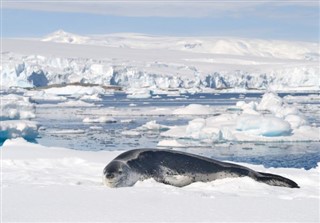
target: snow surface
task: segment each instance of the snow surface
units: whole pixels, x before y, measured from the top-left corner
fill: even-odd
[[[252,39],[240,39],[224,37],[164,37],[133,34],[118,34],[82,37],[74,34],[66,33],[61,30],[40,40],[8,39],[3,39],[1,76],[3,88],[12,86],[29,87],[35,86],[40,87],[52,84],[61,84],[78,82],[105,85],[117,85],[129,89],[138,89],[145,88],[155,91],[164,91],[180,89],[180,91],[199,92],[209,90],[243,91],[251,89],[262,90],[268,89],[280,91],[307,90],[319,90],[319,43],[293,42]],[[148,94],[136,94],[141,97],[148,97]]]
[[[37,144],[29,143],[19,138],[6,141],[1,149],[2,161],[2,222],[9,222],[192,222],[246,222],[319,222],[319,182],[319,167],[307,171],[302,169],[276,168],[267,169],[261,166],[242,164],[248,167],[260,171],[282,175],[295,181],[300,185],[301,189],[294,189],[269,186],[255,181],[247,177],[217,180],[209,183],[194,183],[183,188],[177,188],[150,180],[139,182],[132,187],[114,189],[103,186],[101,178],[103,169],[119,152],[106,151],[94,152],[79,151],[62,148],[45,147]]]

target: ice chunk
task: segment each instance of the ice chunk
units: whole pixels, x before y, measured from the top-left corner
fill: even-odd
[[[259,135],[270,137],[275,136],[286,136],[291,134],[292,130],[290,124],[282,119],[275,117],[268,117],[253,115],[242,115],[238,120],[236,125],[236,129],[239,131],[244,131],[250,133],[250,134]]]
[[[101,117],[96,118],[88,117],[84,118],[83,121],[85,123],[116,123],[116,120],[114,118],[110,117],[107,117],[103,116]]]
[[[268,92],[270,93],[265,93],[262,98],[260,102],[257,106],[257,109],[260,110],[268,110],[272,112],[276,112],[281,108],[283,104],[283,100],[276,94],[272,92]]]
[[[176,140],[162,140],[156,145],[159,147],[185,147],[187,146],[180,143]]]
[[[210,106],[206,105],[195,104],[191,104],[189,105],[181,108],[175,109],[172,113],[172,114],[179,115],[206,115],[211,114],[213,113],[213,109]]]
[[[0,120],[19,119],[30,119],[35,118],[35,109],[34,104],[33,104],[29,101],[29,97],[20,96],[18,95],[11,94],[7,95],[1,95],[0,98],[1,103],[0,114]]]
[[[131,130],[125,130],[127,131],[123,131],[122,130],[121,135],[133,137],[136,137],[141,135],[141,133],[137,131]]]
[[[161,131],[168,130],[168,126],[163,125],[156,123],[156,121],[154,120],[152,121],[150,121],[143,125],[137,128],[137,130],[142,131]]]
[[[28,91],[23,95],[28,96],[29,96],[31,100],[36,101],[56,102],[60,102],[67,101],[67,98],[63,96],[58,96],[55,94],[51,94],[47,93],[44,91]]]
[[[101,87],[96,86],[94,87],[88,87],[73,85],[68,85],[70,86],[60,87],[54,87],[43,90],[48,94],[59,95],[73,95],[80,96],[85,95],[104,94],[106,90]]]
[[[80,100],[87,101],[102,101],[101,96],[98,94],[95,94],[91,95],[84,95],[79,98]]]
[[[127,98],[134,99],[138,99],[149,98],[151,97],[151,93],[149,89],[131,89],[127,91],[128,95],[127,94]]]
[[[7,139],[22,137],[28,140],[32,140],[36,138],[38,135],[38,125],[36,122],[24,120],[9,120],[5,121],[1,121],[0,130],[0,140],[3,141]]]
[[[292,129],[295,129],[301,126],[306,125],[308,124],[307,120],[300,116],[296,115],[288,115],[285,117],[285,121],[289,122],[291,126]]]

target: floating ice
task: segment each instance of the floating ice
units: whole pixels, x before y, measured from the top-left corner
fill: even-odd
[[[107,117],[104,116],[96,118],[91,117],[87,117],[83,119],[83,122],[86,123],[114,123],[118,122],[113,118],[111,117]]]
[[[102,99],[100,95],[98,94],[94,94],[92,95],[84,95],[79,98],[80,100],[87,101],[102,101]]]
[[[204,115],[213,114],[213,108],[207,105],[194,104],[190,104],[190,105],[181,108],[175,109],[172,113],[172,114],[179,115]]]
[[[269,137],[278,136],[285,136],[290,135],[292,130],[289,123],[285,121],[282,119],[274,117],[268,117],[253,115],[243,115],[238,118],[236,125],[236,130],[240,131],[244,131],[250,134],[265,136]]]
[[[132,130],[125,130],[127,131],[123,131],[122,130],[121,135],[132,137],[140,136],[142,134],[140,132]]]
[[[60,87],[52,87],[44,90],[47,94],[56,95],[73,95],[78,96],[89,95],[104,94],[106,90],[101,87],[96,86],[92,87],[79,86],[75,85],[68,85],[70,86]]]
[[[130,89],[125,92],[129,95],[127,95],[127,98],[132,99],[137,99],[150,98],[151,96],[150,90],[146,89]]]
[[[0,140],[3,141],[7,139],[22,137],[27,140],[31,140],[35,139],[38,135],[38,126],[36,122],[24,120],[9,120],[5,121],[1,121],[0,130]]]
[[[189,121],[188,125],[171,127],[168,131],[161,133],[161,136],[169,138],[185,138],[189,139],[209,142],[226,141],[319,141],[319,128],[310,126],[304,117],[304,116],[294,105],[290,105],[283,102],[281,98],[274,93],[266,93],[259,104],[252,102],[247,103],[242,101],[236,104],[237,112],[237,114],[223,114],[218,116],[214,116],[206,118],[199,118]],[[265,114],[265,110],[271,111],[271,114]],[[176,109],[179,111],[183,112],[183,109]],[[191,112],[185,112],[186,114]]]
[[[187,146],[180,143],[176,140],[162,140],[156,145],[159,147],[174,147],[176,148],[181,147],[185,147]]]
[[[137,128],[137,130],[142,131],[163,131],[168,130],[168,126],[163,125],[156,123],[156,121],[154,120],[152,121],[150,121],[143,125]]]
[[[23,95],[30,97],[31,100],[36,101],[56,102],[60,102],[67,101],[67,98],[63,96],[59,96],[55,94],[50,94],[45,92],[47,91],[28,91]]]
[[[1,95],[0,98],[1,103],[0,114],[0,120],[25,119],[30,119],[35,118],[35,109],[34,104],[33,104],[29,101],[29,97],[20,96],[18,95],[11,94],[7,95]]]
[[[63,222],[70,221],[70,216],[74,222],[88,222],[92,221],[103,222],[208,222],[214,221],[219,222],[256,222],[262,220],[272,222],[318,222],[319,216],[319,167],[308,170],[293,168],[265,168],[261,165],[239,164],[260,172],[272,173],[286,177],[295,181],[300,185],[300,189],[281,188],[269,186],[255,181],[247,177],[221,179],[206,183],[198,182],[182,188],[178,188],[159,183],[152,179],[145,181],[140,181],[132,187],[117,189],[111,189],[103,186],[101,180],[101,173],[104,167],[121,152],[117,151],[83,151],[53,147],[49,148],[38,144],[29,143],[19,138],[5,141],[1,150],[2,185],[4,209],[2,217],[4,222],[18,222],[27,219],[31,222]],[[50,206],[50,214],[47,213]]]

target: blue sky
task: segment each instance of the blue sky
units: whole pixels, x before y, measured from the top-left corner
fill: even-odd
[[[34,1],[20,0],[14,1],[4,0],[2,6],[2,23],[3,37],[40,37],[59,29],[79,34],[102,34],[120,32],[130,32],[160,35],[181,36],[231,36],[253,38],[312,41],[319,42],[319,1],[271,1],[267,2],[263,1],[178,1],[129,1],[105,1],[101,0],[91,1],[65,1],[61,0],[51,1]]]

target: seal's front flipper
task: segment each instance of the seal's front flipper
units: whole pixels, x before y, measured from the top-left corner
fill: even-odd
[[[187,176],[183,175],[167,175],[166,177],[162,178],[154,179],[158,182],[159,182],[170,185],[178,187],[183,187],[190,184],[194,182],[192,177]]]
[[[263,182],[270,185],[275,186],[279,186],[293,188],[300,188],[297,183],[289,179],[278,175],[266,173],[258,172],[258,176],[256,176],[256,180],[260,182]]]

